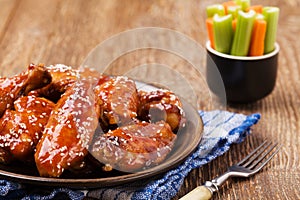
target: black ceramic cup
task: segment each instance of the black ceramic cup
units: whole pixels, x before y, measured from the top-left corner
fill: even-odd
[[[268,54],[261,56],[250,57],[238,56],[234,56],[221,53],[211,48],[209,40],[206,44],[207,56],[207,61],[206,65],[207,69],[207,80],[210,90],[218,96],[225,93],[223,91],[225,86],[226,98],[227,102],[238,103],[250,103],[263,98],[272,92],[276,82],[278,62],[278,56],[280,48],[276,42],[275,46],[275,50]],[[221,76],[224,86],[219,85],[217,80]]]

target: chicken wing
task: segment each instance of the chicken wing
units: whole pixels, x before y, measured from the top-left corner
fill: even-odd
[[[52,101],[57,102],[65,91],[75,83],[79,76],[79,71],[75,69],[72,68],[72,67],[61,64],[56,64],[58,65],[51,65],[46,67],[47,72],[51,75],[52,79],[51,83],[42,88],[39,89],[31,92],[33,93],[30,94],[33,94],[37,96],[42,96],[52,100]]]
[[[25,95],[29,93],[29,91],[39,88],[40,88],[48,84],[51,80],[51,76],[48,71],[47,71],[43,65],[37,65],[31,64],[26,71],[19,74],[10,78],[0,78],[0,117],[4,114],[5,110],[12,107],[13,105],[14,100],[21,96],[21,95]]]
[[[99,97],[101,110],[102,110],[100,118],[102,123],[106,126],[120,126],[125,125],[131,122],[133,118],[137,117],[138,97],[135,82],[127,77],[121,76],[112,77],[111,78],[107,77],[101,81],[95,89],[95,95]]]
[[[46,67],[46,69],[50,74],[52,78],[52,80],[49,84],[44,87],[31,92],[31,94],[38,96],[46,97],[48,99],[52,100],[53,102],[57,102],[60,98],[63,93],[69,88],[72,87],[75,82],[81,77],[87,77],[92,78],[92,76],[95,80],[93,81],[98,81],[99,77],[101,77],[101,74],[95,70],[91,68],[85,68],[75,69],[70,66],[68,66],[61,64],[57,64],[55,65],[51,65]]]
[[[37,168],[41,176],[50,177],[58,177],[62,174],[64,170],[80,165],[84,158],[88,152],[87,148],[92,137],[98,125],[99,112],[99,108],[93,91],[94,85],[91,80],[79,78],[70,88],[69,87],[59,100],[51,114],[49,120],[44,129],[43,135],[36,148],[35,159]]]
[[[3,116],[0,120],[0,146],[2,154],[0,154],[0,162],[4,163],[8,163],[12,160],[16,159],[22,161],[34,161],[33,156],[34,150],[38,142],[41,137],[42,132],[48,120],[50,114],[55,104],[52,102],[46,99],[33,96],[25,96],[21,97],[14,102],[14,110],[6,110]]]
[[[147,92],[143,91],[139,91],[139,98],[140,102],[138,110],[138,117],[142,120],[152,122],[156,122],[162,120],[167,122],[171,127],[174,132],[176,132],[180,126],[184,126],[184,113],[182,108],[182,104],[180,100],[173,92],[166,90],[154,90],[156,91]]]
[[[163,121],[156,122],[158,123],[139,122],[136,124],[124,126],[118,128],[114,130],[99,136],[90,150],[91,154],[100,162],[111,168],[126,172],[133,172],[141,170],[151,166],[156,165],[162,162],[171,150],[177,136],[172,131],[169,125]]]

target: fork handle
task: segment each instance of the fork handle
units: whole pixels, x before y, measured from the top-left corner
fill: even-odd
[[[211,199],[212,195],[212,191],[207,187],[203,185],[201,186],[199,186],[194,189],[190,192],[181,198],[179,199],[182,200],[207,200]]]

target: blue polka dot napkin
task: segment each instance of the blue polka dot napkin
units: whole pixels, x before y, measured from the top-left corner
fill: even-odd
[[[87,197],[104,200],[151,200],[165,200],[173,198],[179,190],[185,178],[191,170],[198,168],[214,159],[229,150],[231,144],[236,143],[240,143],[250,132],[251,126],[257,123],[260,118],[260,114],[243,115],[226,111],[214,110],[216,111],[198,111],[204,122],[204,132],[203,137],[196,151],[192,154],[180,165],[164,174],[160,178],[139,181],[121,186],[95,189],[87,191],[72,190],[65,188],[56,188],[51,190],[35,188],[33,186],[23,185],[5,180],[0,180],[0,199],[46,200],[63,199],[81,200]]]

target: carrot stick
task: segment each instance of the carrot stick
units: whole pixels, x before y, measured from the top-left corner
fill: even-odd
[[[225,10],[225,15],[229,14],[228,13],[228,7],[231,6],[236,6],[237,5],[235,1],[229,1],[222,3],[222,4]]]
[[[263,6],[261,5],[252,5],[254,6],[250,6],[247,10],[247,11],[252,10],[253,10],[257,13],[260,13],[260,15],[263,11]]]
[[[254,23],[251,40],[250,44],[249,55],[250,56],[260,56],[264,54],[264,42],[266,31],[267,24],[265,20],[261,19],[256,19],[254,22]]]
[[[234,32],[235,32],[237,23],[237,18],[235,18],[232,22],[232,27]]]
[[[213,26],[213,19],[211,18],[207,18],[206,20],[206,24],[207,32],[210,42],[212,48],[215,49],[214,37]]]

